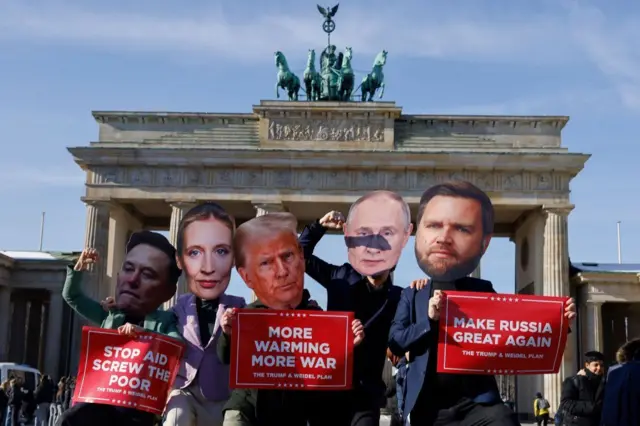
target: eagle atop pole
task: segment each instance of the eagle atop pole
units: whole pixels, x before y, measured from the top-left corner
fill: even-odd
[[[336,15],[339,7],[339,3],[332,7],[328,7],[324,8],[319,5],[317,5],[319,11],[325,19],[322,26],[324,31],[328,36],[328,47],[330,44],[330,35],[335,29],[336,25],[332,18]]]

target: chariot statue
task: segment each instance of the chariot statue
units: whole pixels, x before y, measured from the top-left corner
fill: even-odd
[[[372,102],[378,91],[380,100],[384,95],[385,86],[383,68],[386,63],[388,51],[382,50],[375,58],[371,71],[364,76],[359,86],[354,91],[355,73],[352,66],[353,52],[351,47],[345,47],[343,52],[338,52],[336,46],[331,43],[331,34],[337,27],[333,19],[339,9],[339,3],[332,7],[326,7],[316,6],[324,18],[322,27],[327,36],[327,45],[320,53],[318,69],[316,66],[316,49],[309,49],[303,76],[304,90],[307,101],[352,101],[353,92],[361,91],[360,98],[362,102]],[[276,89],[276,94],[279,99],[279,89],[283,89],[287,92],[289,100],[295,101],[299,99],[298,94],[301,88],[301,82],[295,73],[291,70],[283,53],[278,50],[275,54],[275,59],[278,70]]]

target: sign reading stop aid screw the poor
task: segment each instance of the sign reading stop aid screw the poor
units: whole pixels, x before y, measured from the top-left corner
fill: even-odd
[[[168,394],[171,389],[177,373],[184,348],[182,343],[165,336],[149,332],[139,333],[136,338],[120,335],[118,331],[84,326],[82,332],[82,350],[73,401],[78,402],[96,403],[134,408],[156,414],[162,414]]]
[[[349,390],[352,384],[353,352],[353,335],[352,330],[353,312],[292,311],[239,309],[233,326],[230,373],[230,388],[321,390]]]
[[[508,374],[513,375],[558,373],[563,355],[568,331],[568,320],[564,317],[566,298],[554,297],[447,291],[443,293],[443,302],[439,324],[438,365],[438,372],[465,374]]]

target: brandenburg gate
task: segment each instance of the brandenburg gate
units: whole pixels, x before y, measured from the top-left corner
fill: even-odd
[[[316,73],[311,50],[303,82],[289,70],[284,53],[275,52],[279,86],[288,93],[289,101],[262,101],[247,113],[201,113],[93,111],[99,129],[98,140],[86,146],[68,148],[77,163],[86,173],[86,246],[96,247],[104,258],[86,278],[85,292],[100,299],[113,294],[117,273],[123,260],[125,244],[131,232],[142,229],[168,230],[174,244],[179,223],[185,211],[200,201],[220,202],[240,223],[257,215],[284,210],[293,213],[303,226],[330,210],[348,211],[350,204],[367,191],[385,189],[396,191],[410,204],[414,219],[422,192],[431,185],[453,179],[471,181],[489,194],[496,209],[495,237],[507,237],[516,245],[514,291],[526,294],[570,296],[567,220],[573,206],[570,200],[570,181],[580,172],[590,155],[569,152],[562,144],[561,133],[569,118],[561,116],[467,116],[406,114],[395,102],[370,101],[376,92],[385,90],[382,70],[388,54],[383,50],[375,59],[371,73],[364,77],[360,86],[363,101],[351,101],[354,84],[350,47],[336,57],[335,47],[329,44],[320,57],[320,71]],[[560,375],[517,377],[519,411],[528,412],[535,392],[540,390],[557,408],[563,378],[578,371],[577,340],[570,337]],[[336,27],[326,23],[337,12],[337,6],[328,11],[321,8],[328,30]],[[307,101],[297,100],[302,85],[307,87]],[[79,334],[76,330],[75,345],[79,346]]]
[[[125,244],[131,232],[141,229],[169,230],[173,242],[183,213],[197,202],[215,200],[233,214],[239,223],[266,212],[286,210],[294,214],[303,226],[330,209],[346,211],[359,196],[370,190],[387,189],[399,192],[409,203],[415,218],[421,193],[431,185],[453,179],[469,180],[487,192],[496,206],[496,237],[507,237],[516,244],[515,291],[531,294],[570,295],[567,218],[573,207],[570,202],[570,180],[580,172],[589,155],[570,153],[561,145],[561,131],[569,119],[563,117],[469,116],[407,115],[393,102],[313,102],[263,101],[250,113],[230,114],[151,112],[93,112],[99,127],[99,138],[89,146],[68,148],[77,163],[87,172],[86,188],[87,222],[85,245],[96,247],[105,259],[86,282],[88,292],[98,299],[113,294],[117,272],[123,260]],[[559,400],[561,378],[577,369],[577,360],[572,343],[568,344],[562,375],[538,377],[519,377],[518,388],[526,388],[526,401],[540,388],[551,401]]]

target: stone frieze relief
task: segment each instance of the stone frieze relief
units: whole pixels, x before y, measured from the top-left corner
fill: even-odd
[[[468,180],[486,191],[552,191],[567,192],[571,177],[556,173],[504,172],[420,170],[363,170],[289,169],[203,168],[196,169],[176,167],[172,168],[99,167],[94,169],[92,181],[94,185],[112,185],[137,187],[190,188],[198,187],[245,188],[267,188],[327,190],[353,188],[367,190],[387,188],[397,190],[423,190],[435,184],[451,180]]]
[[[384,142],[384,123],[382,122],[359,120],[323,120],[313,119],[309,120],[299,119],[271,119],[269,123],[268,132],[268,139],[275,141],[305,141],[346,142]]]

